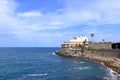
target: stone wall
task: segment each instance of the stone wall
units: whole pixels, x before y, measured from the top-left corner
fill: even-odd
[[[100,42],[102,43],[90,43],[88,44],[89,48],[94,49],[112,49],[112,43],[104,43]]]
[[[108,49],[93,49],[89,50],[85,50],[84,53],[84,54],[88,54],[92,56],[92,55],[94,56],[97,55],[95,56],[100,56],[108,58],[110,57],[113,58],[120,58],[120,50],[116,50]]]
[[[61,52],[65,52],[65,54],[70,55],[78,55],[76,56],[86,54],[93,56],[99,56],[106,57],[110,58],[108,57],[115,58],[120,58],[120,49],[113,49],[111,48],[112,44],[113,43],[89,43],[89,47],[88,48],[83,51],[85,52],[81,52],[84,50],[80,49],[82,50],[72,50],[68,48],[61,48]]]

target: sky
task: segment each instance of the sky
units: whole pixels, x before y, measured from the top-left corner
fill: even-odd
[[[91,38],[90,34],[93,33],[95,34],[94,39],[94,41],[99,42],[101,42],[103,39],[108,42],[110,41],[115,42],[120,42],[120,0],[0,0],[0,47],[58,47],[62,45],[60,44],[71,39],[75,36],[84,36],[88,37],[89,41],[91,41]]]

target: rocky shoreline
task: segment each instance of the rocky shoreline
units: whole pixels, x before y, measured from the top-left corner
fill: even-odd
[[[117,76],[117,80],[120,80],[120,59],[112,58],[108,58],[95,55],[91,55],[87,54],[83,53],[85,54],[77,54],[73,52],[65,51],[60,50],[60,51],[55,52],[56,55],[67,57],[73,57],[82,58],[94,61],[101,62],[106,66],[109,68],[110,68],[114,71],[113,74]],[[112,79],[111,78],[111,80],[112,80]]]

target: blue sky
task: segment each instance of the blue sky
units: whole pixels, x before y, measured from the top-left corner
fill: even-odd
[[[98,41],[96,42],[102,41],[102,39],[106,39],[104,40],[107,41],[120,42],[120,31],[119,33],[120,27],[120,0],[0,0],[0,47],[57,47],[61,45],[61,43],[70,39],[74,36],[84,36],[88,37],[89,40],[91,40],[90,34],[93,33],[95,34],[94,41]]]

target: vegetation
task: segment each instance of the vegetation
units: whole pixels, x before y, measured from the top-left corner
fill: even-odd
[[[94,34],[95,33],[91,33],[91,35],[90,35],[92,38],[92,43],[94,40],[93,41]]]
[[[102,39],[103,43],[105,42],[105,39]]]

